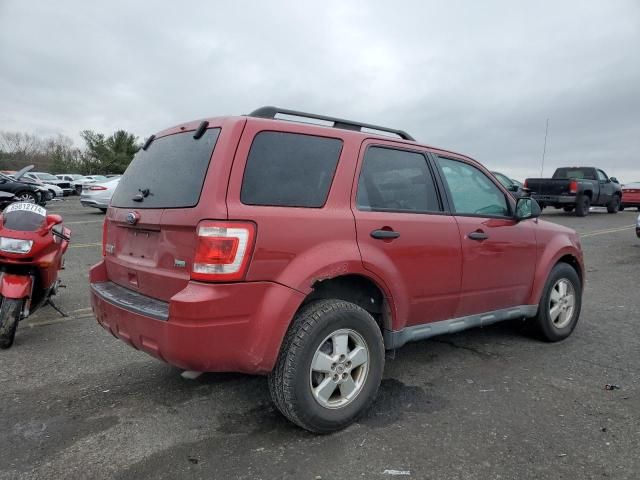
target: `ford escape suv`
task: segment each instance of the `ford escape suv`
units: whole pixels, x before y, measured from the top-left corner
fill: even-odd
[[[569,337],[579,318],[584,277],[583,256],[576,232],[538,219],[541,210],[532,198],[515,199],[482,165],[463,155],[418,143],[405,132],[362,123],[264,106],[246,116],[216,118],[183,124],[151,136],[129,166],[116,189],[104,223],[102,260],[90,272],[92,310],[101,326],[129,345],[185,370],[241,372],[266,375],[275,406],[291,421],[313,432],[329,432],[347,426],[372,403],[382,378],[386,349],[395,349],[408,342],[510,319],[528,319],[545,340],[556,341]]]

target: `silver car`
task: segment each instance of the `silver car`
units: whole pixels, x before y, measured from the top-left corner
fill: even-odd
[[[111,198],[120,180],[120,176],[100,183],[92,183],[83,185],[80,200],[81,204],[86,207],[91,207],[100,209],[103,213],[107,211]]]

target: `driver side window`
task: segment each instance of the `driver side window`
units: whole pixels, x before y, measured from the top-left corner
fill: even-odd
[[[493,216],[509,216],[509,208],[504,193],[480,170],[475,167],[464,162],[442,157],[438,157],[438,161],[451,195],[452,207],[455,213],[464,215]]]

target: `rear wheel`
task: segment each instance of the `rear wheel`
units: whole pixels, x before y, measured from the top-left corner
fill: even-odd
[[[18,322],[22,311],[23,300],[11,299],[4,298],[0,307],[0,349],[7,349],[11,347],[14,341]]]
[[[591,200],[588,196],[584,195],[578,198],[576,203],[575,210],[576,216],[583,217],[587,216],[589,212]]]
[[[539,304],[537,316],[530,320],[539,335],[546,341],[555,342],[567,338],[572,332],[577,324],[581,308],[582,285],[575,269],[567,263],[559,263],[552,270],[548,278]]]
[[[99,208],[99,209],[102,213],[106,213],[107,212],[107,208]]]
[[[277,363],[268,380],[271,395],[276,406],[289,420],[307,430],[318,433],[327,433],[347,427],[374,402],[380,383],[384,366],[384,347],[380,329],[370,314],[357,305],[340,300],[322,300],[305,305],[296,316],[283,343]]]
[[[611,214],[614,214],[618,212],[620,208],[620,198],[618,195],[614,195],[610,201],[607,205],[607,212]]]

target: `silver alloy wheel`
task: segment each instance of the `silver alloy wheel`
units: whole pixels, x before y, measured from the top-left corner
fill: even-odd
[[[340,329],[327,336],[319,345],[312,360],[310,370],[310,387],[314,398],[321,406],[330,409],[342,408],[352,402],[362,390],[368,374],[369,366],[369,349],[363,337],[355,331],[350,329]]]
[[[35,203],[35,198],[29,193],[25,192],[18,196],[17,198],[20,202]]]
[[[575,309],[576,299],[575,290],[571,282],[565,278],[560,278],[554,285],[551,291],[549,302],[549,316],[554,326],[559,329],[563,328],[571,323]]]

